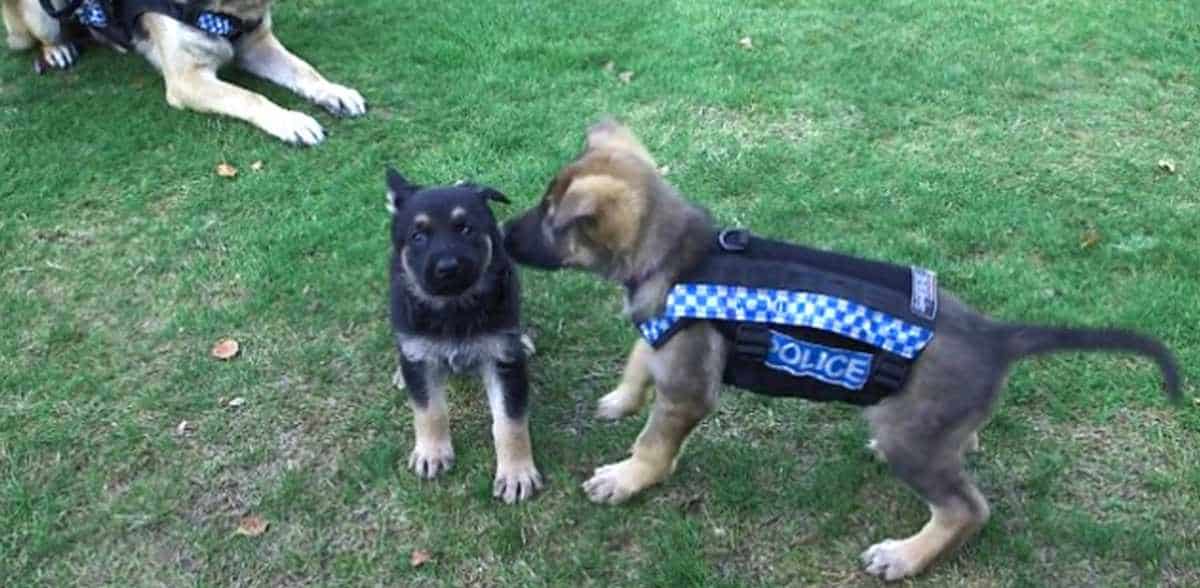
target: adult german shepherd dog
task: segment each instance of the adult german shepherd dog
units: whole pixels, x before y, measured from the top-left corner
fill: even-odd
[[[401,365],[394,383],[407,389],[414,416],[415,444],[407,465],[419,476],[430,480],[450,469],[454,461],[446,399],[446,379],[451,373],[472,372],[481,375],[493,417],[493,432],[497,462],[494,495],[509,504],[532,497],[542,486],[542,478],[534,464],[528,427],[528,383],[526,360],[527,343],[520,334],[520,289],[516,271],[503,248],[499,228],[487,202],[494,200],[507,202],[507,198],[495,189],[470,184],[422,187],[411,183],[395,170],[388,170],[388,207],[392,216],[391,319]]]
[[[1178,398],[1180,382],[1174,358],[1160,342],[1125,330],[1056,328],[996,322],[967,307],[950,293],[940,289],[936,334],[917,358],[902,389],[864,410],[874,437],[872,445],[894,473],[927,502],[933,516],[919,532],[905,539],[881,541],[861,554],[867,572],[891,581],[916,574],[979,530],[989,517],[989,505],[963,469],[963,453],[975,444],[976,433],[988,420],[1012,363],[1032,354],[1071,350],[1127,351],[1149,356],[1160,365],[1170,395]],[[651,155],[627,129],[609,120],[589,129],[583,153],[556,174],[539,205],[506,225],[506,247],[517,262],[548,269],[568,267],[592,271],[625,285],[625,313],[638,323],[661,315],[674,284],[710,250],[717,234],[708,212],[686,201],[662,178]],[[601,467],[582,485],[592,501],[617,505],[670,475],[687,434],[715,407],[731,342],[712,320],[693,320],[658,349],[640,340],[632,350],[619,387],[599,400],[599,417],[616,418],[636,413],[647,400],[647,388],[652,382],[657,393],[651,414],[628,459]]]
[[[242,70],[285,87],[338,116],[360,116],[366,112],[366,101],[356,90],[327,81],[317,70],[285,48],[273,33],[271,10],[272,0],[161,0],[154,2],[117,0],[1,0],[9,47],[15,50],[36,49],[40,54],[38,63],[62,70],[74,64],[78,51],[70,35],[80,9],[102,12],[91,28],[96,37],[120,49],[131,48],[145,57],[164,76],[167,102],[173,107],[233,117],[247,122],[288,143],[312,146],[325,140],[325,130],[312,116],[283,108],[263,96],[218,79],[217,69],[233,60]]]

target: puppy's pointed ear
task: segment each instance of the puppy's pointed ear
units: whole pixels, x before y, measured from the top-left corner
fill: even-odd
[[[657,164],[646,148],[630,130],[612,117],[605,117],[588,129],[586,136],[585,149],[589,151],[596,150],[607,150],[613,152],[631,155],[656,168]]]
[[[388,188],[387,197],[387,208],[389,213],[393,214],[402,207],[406,199],[419,190],[419,186],[411,183],[405,178],[393,167],[388,166],[386,182]]]
[[[511,203],[510,199],[500,191],[490,187],[480,187],[476,193],[485,201],[491,200],[506,204]]]
[[[573,192],[565,195],[554,209],[551,219],[551,227],[556,231],[561,231],[575,224],[594,220],[599,210],[599,200],[595,195],[588,192]]]

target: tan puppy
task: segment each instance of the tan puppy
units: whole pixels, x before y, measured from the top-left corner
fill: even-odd
[[[988,504],[963,468],[963,452],[975,446],[976,431],[987,422],[1011,364],[1027,355],[1066,350],[1117,350],[1145,354],[1160,364],[1171,396],[1179,395],[1178,369],[1169,351],[1160,342],[1124,330],[1055,328],[995,322],[967,307],[948,292],[939,289],[936,334],[915,361],[902,388],[865,409],[875,438],[871,445],[893,471],[928,503],[933,517],[919,532],[905,539],[882,541],[862,553],[867,572],[889,580],[915,575],[980,529],[990,515]],[[583,154],[559,171],[539,205],[505,226],[506,247],[517,262],[547,269],[571,267],[589,270],[626,285],[625,313],[637,323],[662,315],[670,289],[707,257],[717,239],[709,213],[685,200],[662,179],[650,154],[627,129],[609,120],[590,129]],[[598,416],[615,419],[638,412],[647,400],[651,383],[657,392],[651,413],[628,458],[597,469],[583,487],[593,502],[619,504],[671,475],[685,439],[700,420],[714,409],[733,345],[716,318],[690,319],[657,349],[639,340],[631,353],[620,386],[599,401]]]
[[[325,131],[315,119],[304,113],[283,108],[261,95],[223,81],[216,76],[218,68],[232,61],[243,70],[287,88],[336,115],[359,116],[366,112],[366,102],[356,90],[328,81],[310,65],[287,50],[275,36],[272,29],[271,0],[172,0],[174,6],[193,11],[203,10],[231,16],[256,26],[233,39],[209,33],[163,13],[152,11],[137,16],[128,31],[131,46],[161,72],[165,80],[167,101],[173,107],[223,115],[243,120],[288,143],[312,146],[325,140]],[[64,22],[51,17],[37,0],[1,0],[9,48],[16,50],[36,48],[45,64],[60,69],[72,66],[77,54]],[[50,0],[57,10],[67,5],[68,0]],[[116,25],[120,15],[111,15]]]

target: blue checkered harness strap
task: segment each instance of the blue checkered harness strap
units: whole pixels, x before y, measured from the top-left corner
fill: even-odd
[[[915,358],[933,337],[933,331],[904,321],[850,300],[808,292],[699,283],[682,283],[674,286],[668,296],[665,310],[662,315],[639,324],[639,329],[648,343],[656,346],[678,321],[685,319],[720,320],[806,327],[830,332],[880,348],[910,360]]]

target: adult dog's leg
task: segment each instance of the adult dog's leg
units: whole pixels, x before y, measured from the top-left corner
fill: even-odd
[[[451,469],[454,461],[454,452],[451,441],[448,412],[445,395],[446,372],[430,362],[410,362],[401,355],[400,364],[414,417],[415,445],[408,461],[408,467],[422,478],[431,479]]]
[[[4,17],[8,33],[8,45],[14,49],[25,49],[33,46],[32,38],[40,42],[41,62],[47,66],[59,69],[66,69],[73,65],[78,55],[78,49],[64,37],[60,23],[46,14],[37,0],[4,0]],[[62,7],[63,1],[51,2],[58,8]]]
[[[316,120],[304,113],[284,109],[262,96],[218,79],[215,73],[224,58],[232,58],[232,50],[225,44],[226,54],[214,53],[214,42],[203,34],[169,17],[154,13],[147,13],[141,17],[141,22],[148,35],[148,40],[139,50],[161,70],[165,80],[167,101],[173,107],[207,113],[221,114],[249,122],[285,142],[304,145],[315,145],[324,140],[324,131]]]
[[[599,399],[596,416],[603,419],[616,419],[631,415],[641,410],[647,399],[651,376],[648,363],[653,350],[644,340],[639,339],[635,344],[630,354],[623,372],[621,381],[617,388]]]
[[[493,417],[493,434],[496,450],[497,468],[494,486],[494,496],[510,504],[531,497],[543,484],[541,476],[534,464],[528,427],[528,381],[525,361],[523,356],[515,360],[487,362],[482,368],[483,376]]]
[[[286,49],[272,32],[269,13],[260,26],[240,41],[237,47],[237,64],[243,69],[291,90],[338,116],[360,116],[366,113],[366,103],[361,94],[350,88],[329,82],[313,67]]]

